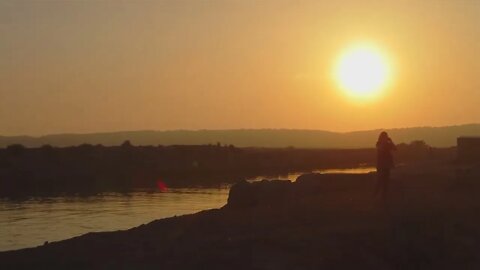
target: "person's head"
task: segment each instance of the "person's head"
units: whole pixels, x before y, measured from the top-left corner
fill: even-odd
[[[388,133],[384,131],[382,132],[381,132],[378,138],[378,142],[380,142],[387,141],[389,138]]]

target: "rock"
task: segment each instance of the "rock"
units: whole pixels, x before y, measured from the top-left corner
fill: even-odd
[[[242,208],[258,206],[269,206],[275,204],[283,204],[291,193],[292,182],[288,180],[264,180],[259,182],[250,183],[246,181],[239,182],[231,187],[228,200],[226,207],[229,208]]]
[[[258,203],[256,194],[254,194],[254,190],[252,185],[246,181],[242,181],[233,185],[230,189],[227,204],[227,208],[236,208],[253,207]]]

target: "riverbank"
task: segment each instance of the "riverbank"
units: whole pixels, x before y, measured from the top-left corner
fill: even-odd
[[[389,198],[386,202],[372,196],[375,180],[375,174],[352,175],[344,174],[321,175],[317,174],[303,175],[295,182],[281,181],[243,182],[231,188],[227,205],[219,209],[207,210],[195,214],[163,219],[125,231],[93,233],[35,248],[0,253],[0,269],[128,269],[344,269],[348,268],[395,269],[474,269],[480,267],[480,219],[477,214],[480,203],[478,195],[480,185],[474,172],[457,173],[452,169],[444,169],[437,174],[427,172],[403,171],[394,175]]]
[[[271,176],[322,169],[345,168],[353,168],[361,166],[375,166],[375,149],[306,149],[284,148],[238,148],[231,145],[184,145],[162,146],[133,146],[128,141],[120,146],[84,145],[60,148],[46,145],[40,148],[26,148],[20,145],[12,145],[4,149],[0,149],[0,198],[26,198],[34,196],[73,196],[80,195],[87,196],[107,192],[117,192],[124,193],[142,189],[155,189],[159,182],[169,187],[183,188],[188,187],[212,187],[225,184],[229,184],[263,175]],[[395,156],[397,163],[410,163],[422,160],[453,160],[455,153],[454,148],[429,148],[426,144],[413,143],[398,145],[398,150]]]

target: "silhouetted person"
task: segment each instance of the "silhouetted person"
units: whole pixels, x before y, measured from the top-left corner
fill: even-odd
[[[377,182],[375,190],[375,195],[381,192],[382,199],[385,201],[387,197],[388,188],[389,188],[390,175],[390,171],[394,166],[392,151],[396,150],[396,146],[386,132],[381,132],[381,133],[376,144],[377,152]]]

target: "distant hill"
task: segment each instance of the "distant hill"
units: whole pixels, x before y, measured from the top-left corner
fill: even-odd
[[[5,147],[11,144],[21,144],[28,147],[37,147],[47,144],[54,146],[70,146],[84,144],[101,144],[106,146],[119,145],[126,140],[130,140],[132,144],[137,145],[212,144],[219,142],[223,144],[232,144],[239,147],[286,147],[291,146],[301,148],[368,148],[373,147],[378,135],[381,130],[358,131],[342,133],[319,130],[262,129],[239,129],[237,130],[184,130],[162,131],[134,131],[99,133],[83,134],[61,134],[36,137],[26,136],[0,136],[0,147]],[[396,143],[408,143],[414,140],[423,140],[430,145],[436,147],[448,147],[456,145],[456,138],[460,136],[480,136],[480,124],[470,124],[457,126],[437,127],[421,127],[394,129],[386,129]]]

